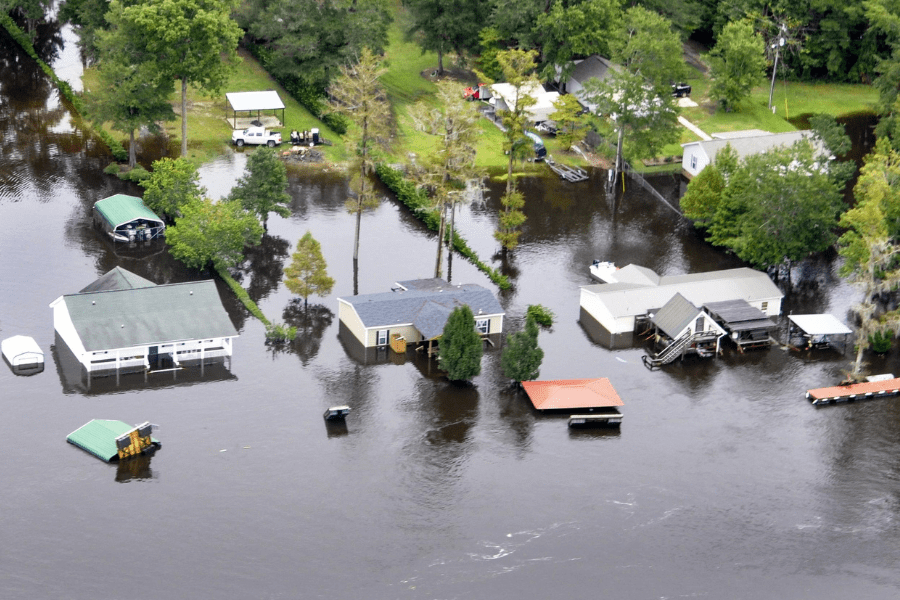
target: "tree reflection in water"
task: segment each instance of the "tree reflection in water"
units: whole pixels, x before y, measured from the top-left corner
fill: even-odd
[[[280,351],[291,351],[299,357],[303,365],[307,366],[309,362],[315,358],[319,351],[325,330],[331,325],[335,314],[324,305],[312,304],[305,309],[301,298],[293,298],[285,309],[282,317],[285,323],[297,328],[297,335],[294,341],[288,344],[284,344]],[[273,353],[279,351],[273,349]]]

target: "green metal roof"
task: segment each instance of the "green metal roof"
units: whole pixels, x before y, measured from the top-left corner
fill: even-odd
[[[144,204],[141,198],[122,194],[118,194],[96,202],[94,206],[103,217],[114,229],[124,224],[137,219],[156,221],[163,225],[163,221]]]
[[[185,283],[160,285],[142,288],[104,291],[69,295],[63,297],[73,324],[87,351],[99,351],[137,346],[223,337],[234,337],[238,334],[222,304],[214,280],[205,280]]]
[[[116,438],[132,430],[134,426],[120,421],[95,419],[84,425],[67,436],[67,441],[103,460],[109,462],[119,454],[116,444]]]

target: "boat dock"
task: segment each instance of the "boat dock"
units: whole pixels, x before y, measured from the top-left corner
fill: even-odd
[[[588,179],[587,171],[578,167],[572,167],[556,163],[551,158],[547,158],[546,163],[550,168],[553,171],[563,179],[572,182],[577,182],[584,181]]]
[[[850,385],[813,389],[807,391],[806,398],[810,400],[812,404],[817,406],[826,404],[895,396],[900,392],[900,377],[881,380],[864,382]]]

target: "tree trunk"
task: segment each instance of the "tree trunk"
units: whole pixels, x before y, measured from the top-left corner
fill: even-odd
[[[438,76],[444,76],[443,57],[442,45],[439,44],[437,51],[438,63],[438,68],[437,70]]]
[[[135,142],[134,129],[131,129],[129,133],[130,137],[129,142],[129,168],[133,169],[136,165],[136,155]]]
[[[360,233],[361,227],[362,204],[362,200],[360,196],[357,202],[356,218],[355,233],[355,238],[353,258],[354,262],[358,261]]]
[[[435,278],[440,278],[442,275],[442,263],[443,241],[445,229],[446,217],[446,209],[442,203],[439,208],[440,212],[440,221],[438,233],[438,237],[437,252],[434,275]]]
[[[622,153],[624,134],[624,126],[620,125],[618,133],[617,147],[615,165],[614,178],[614,182],[617,178],[622,170],[623,161],[622,157]]]
[[[187,157],[187,101],[186,97],[188,84],[187,80],[184,76],[181,81],[181,88],[182,96],[181,100],[182,120],[181,128],[182,132],[181,157]]]
[[[865,348],[864,344],[857,341],[857,354],[856,358],[851,375],[854,377],[860,374],[862,366],[863,353]]]

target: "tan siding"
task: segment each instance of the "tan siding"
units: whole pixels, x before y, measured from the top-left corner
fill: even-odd
[[[339,301],[339,319],[364,346],[369,346],[375,344],[366,344],[366,338],[367,332],[354,308],[349,304],[343,301]]]

